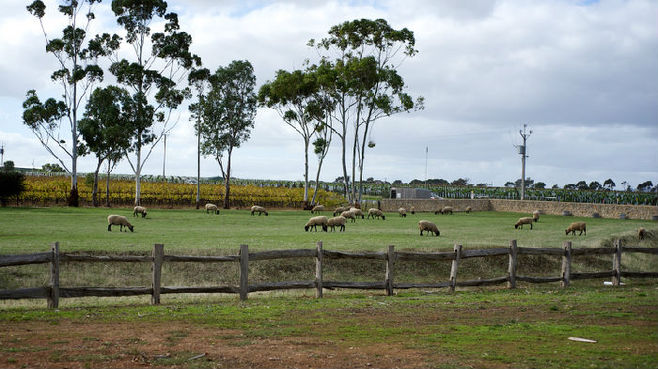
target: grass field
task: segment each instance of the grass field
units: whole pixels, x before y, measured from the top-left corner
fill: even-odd
[[[235,295],[164,295],[160,306],[148,306],[149,297],[62,299],[58,310],[46,310],[44,300],[0,301],[0,367],[132,367],[141,366],[219,368],[228,367],[473,367],[496,368],[537,367],[574,368],[658,367],[658,289],[654,280],[626,280],[627,284],[618,288],[602,287],[602,281],[575,281],[569,289],[559,289],[558,284],[532,285],[520,283],[517,291],[498,287],[458,289],[453,295],[443,290],[396,291],[396,297],[385,297],[383,292],[328,291],[323,299],[315,299],[311,290],[250,294],[249,300],[241,303]],[[622,238],[627,245],[658,247],[656,222],[633,220],[590,219],[543,216],[533,229],[514,230],[513,225],[521,214],[491,212],[448,215],[418,214],[403,219],[392,213],[384,220],[358,220],[343,233],[304,232],[303,226],[311,214],[299,211],[272,211],[269,216],[250,216],[248,211],[228,210],[214,216],[198,210],[151,210],[147,218],[132,218],[130,209],[0,208],[0,254],[15,254],[47,251],[51,242],[59,241],[62,252],[109,253],[150,253],[153,243],[164,243],[166,254],[236,254],[240,244],[248,244],[251,250],[311,248],[320,240],[326,249],[383,251],[391,243],[399,250],[449,250],[455,242],[467,248],[504,247],[514,238],[523,247],[559,247],[569,239],[576,248],[608,246],[614,238]],[[66,263],[61,266],[61,286],[150,286],[150,264],[114,263]],[[237,285],[237,265],[173,263],[163,267],[163,285]],[[250,281],[313,279],[313,260],[293,259],[250,263]],[[350,260],[337,260],[326,263],[325,278],[336,280],[383,280],[385,266]],[[48,264],[0,268],[0,290],[47,284]],[[424,281],[448,278],[450,263],[407,263],[396,267],[396,281]],[[507,257],[462,260],[460,276],[489,278],[506,273]],[[524,274],[559,273],[560,258],[523,256],[518,271]],[[624,256],[623,268],[648,271],[658,270],[658,259],[651,256]],[[111,213],[128,215],[136,232],[107,231],[106,216]],[[610,269],[611,257],[607,255],[574,262],[577,271]],[[420,218],[437,222],[442,236],[419,236],[416,223]],[[564,229],[571,221],[584,220],[588,225],[588,236],[565,236]],[[653,237],[639,242],[634,234],[639,226],[652,230]],[[570,342],[572,336],[594,339],[597,343]]]
[[[304,232],[303,226],[311,215],[308,211],[272,211],[269,216],[251,216],[247,210],[222,210],[220,215],[210,215],[201,210],[170,210],[152,209],[146,218],[132,218],[132,209],[122,208],[0,208],[0,254],[11,254],[46,251],[52,242],[58,241],[63,252],[84,251],[121,252],[150,251],[154,243],[163,243],[167,253],[190,252],[212,253],[219,251],[236,253],[240,244],[246,244],[253,250],[312,248],[317,241],[323,241],[325,248],[336,250],[384,250],[389,244],[399,249],[437,250],[451,249],[455,243],[462,244],[465,248],[506,247],[512,239],[518,240],[518,245],[526,247],[561,247],[564,241],[571,240],[574,247],[597,247],[615,237],[634,236],[638,227],[658,230],[658,225],[653,221],[582,218],[544,215],[533,229],[514,230],[513,224],[524,214],[485,212],[467,214],[439,215],[420,213],[403,218],[394,213],[387,214],[386,220],[359,219],[356,223],[348,223],[346,232]],[[106,217],[110,214],[127,215],[135,228],[135,233],[108,232]],[[441,232],[440,237],[420,236],[416,223],[421,219],[434,220]],[[566,236],[564,230],[573,221],[587,221],[587,236]],[[638,243],[649,245],[650,240]]]

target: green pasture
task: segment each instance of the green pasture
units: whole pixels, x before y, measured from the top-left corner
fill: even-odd
[[[354,223],[348,223],[345,232],[304,232],[304,224],[312,215],[307,211],[271,211],[269,216],[251,216],[248,210],[221,210],[219,215],[206,214],[205,210],[187,209],[150,209],[147,218],[133,218],[131,208],[71,208],[53,207],[49,208],[0,208],[0,254],[14,254],[46,251],[51,243],[59,241],[61,251],[132,252],[150,251],[154,243],[164,243],[166,253],[236,253],[241,244],[246,244],[253,250],[312,248],[321,240],[327,250],[359,250],[382,251],[390,244],[398,248],[430,251],[452,249],[454,244],[462,244],[464,248],[506,247],[513,238],[523,247],[561,247],[564,241],[571,240],[574,247],[597,247],[619,237],[628,237],[633,244],[649,246],[652,240],[639,241],[635,237],[638,227],[657,230],[657,222],[638,220],[601,219],[543,215],[530,231],[529,226],[516,230],[513,226],[518,218],[527,214],[511,213],[479,212],[470,214],[438,215],[431,213],[418,213],[402,218],[396,213],[386,213],[386,220],[359,219]],[[106,217],[110,214],[126,215],[135,227],[135,232],[119,232],[118,226],[108,233]],[[421,218],[436,222],[442,234],[438,237],[419,235],[417,223]],[[565,228],[573,221],[587,221],[587,236],[565,236]],[[330,211],[322,214],[331,217]]]

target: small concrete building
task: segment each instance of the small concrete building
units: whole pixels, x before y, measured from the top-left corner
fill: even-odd
[[[437,196],[430,191],[426,189],[416,188],[396,188],[392,187],[390,191],[390,199],[425,199],[436,198]]]

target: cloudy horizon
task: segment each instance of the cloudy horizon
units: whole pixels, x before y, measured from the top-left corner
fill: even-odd
[[[419,55],[406,59],[399,69],[411,96],[424,96],[425,110],[391,116],[377,121],[371,138],[377,145],[366,153],[364,176],[388,181],[439,178],[451,181],[459,178],[499,186],[521,177],[521,159],[515,146],[521,143],[519,132],[525,123],[533,131],[528,140],[527,177],[552,185],[613,179],[618,189],[623,181],[635,186],[648,180],[658,183],[658,2],[646,0],[559,1],[481,0],[465,2],[455,0],[373,1],[192,1],[168,1],[170,11],[178,13],[181,29],[193,36],[192,51],[201,56],[205,67],[214,70],[235,60],[249,60],[254,67],[258,87],[274,77],[276,71],[302,68],[305,60],[317,58],[316,51],[306,46],[307,40],[324,38],[331,26],[357,18],[386,19],[393,28],[413,30]],[[22,121],[22,103],[28,90],[36,89],[41,99],[60,96],[62,92],[49,78],[57,67],[55,59],[45,52],[45,40],[38,21],[25,10],[26,3],[14,2],[0,16],[0,30],[6,35],[0,43],[0,142],[5,148],[4,160],[12,160],[17,167],[36,167],[55,162]],[[302,139],[271,109],[259,108],[250,139],[234,152],[232,177],[253,179],[302,180],[304,164]],[[196,140],[186,103],[173,116],[177,122],[167,139],[166,176],[196,176]],[[90,33],[120,32],[106,2],[97,5]],[[342,175],[338,146],[333,145],[323,166],[321,181],[332,181]],[[48,0],[45,20],[50,39],[61,34],[63,17],[56,11],[56,2]],[[142,174],[162,175],[164,148],[161,142],[153,151]],[[219,166],[210,157],[202,160],[201,175],[205,177],[219,176]],[[94,172],[95,158],[87,157],[79,159],[79,172]],[[132,174],[129,164],[124,159],[113,173]],[[311,152],[310,172],[314,178],[316,159]],[[65,122],[62,137],[70,139]]]

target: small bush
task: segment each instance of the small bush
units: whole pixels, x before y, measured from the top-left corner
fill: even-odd
[[[14,197],[18,197],[25,189],[25,176],[21,173],[16,171],[0,170],[0,204],[5,207],[9,198]]]

